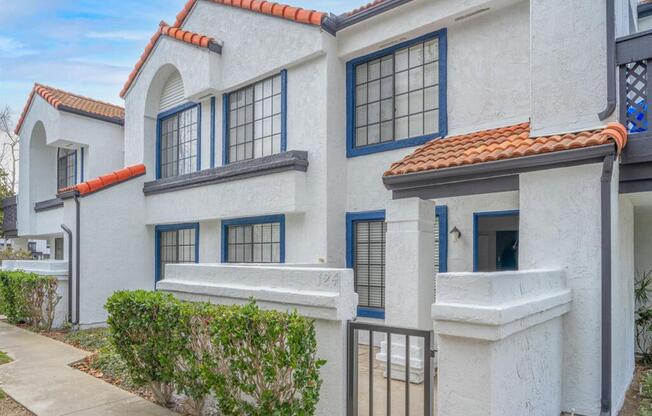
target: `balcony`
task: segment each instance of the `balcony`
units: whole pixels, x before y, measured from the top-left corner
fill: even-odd
[[[17,237],[17,196],[12,196],[2,200],[2,206],[4,214],[2,226],[2,232],[4,238],[12,238]]]
[[[650,30],[619,38],[616,42],[616,62],[618,66],[619,78],[618,85],[620,93],[619,99],[620,107],[619,121],[628,129],[630,139],[623,155],[623,163],[628,164],[652,161],[652,130],[649,123],[650,119],[649,97],[652,87],[650,83],[649,66],[652,62],[652,30]]]

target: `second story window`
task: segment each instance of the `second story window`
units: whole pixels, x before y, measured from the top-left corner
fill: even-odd
[[[354,156],[421,144],[435,137],[444,136],[446,131],[445,86],[445,67],[446,44],[445,31],[439,31],[351,61],[347,66],[348,98],[348,156]]]
[[[279,153],[285,150],[285,98],[286,72],[284,71],[278,75],[263,80],[234,92],[225,95],[226,121],[224,163],[228,163],[258,158]]]
[[[159,141],[158,158],[159,164],[158,168],[159,178],[166,178],[191,173],[199,170],[199,152],[200,108],[198,104],[189,103],[181,106],[159,115]]]
[[[60,189],[77,184],[76,183],[76,150],[60,148],[58,149],[57,170],[57,188]]]

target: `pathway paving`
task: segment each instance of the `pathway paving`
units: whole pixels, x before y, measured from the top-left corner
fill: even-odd
[[[70,363],[83,359],[89,353],[52,339],[0,322],[0,349],[8,354],[15,361],[0,366],[0,387],[12,398],[37,416],[119,416],[126,415],[151,416],[172,416],[176,414],[155,404],[69,366]]]

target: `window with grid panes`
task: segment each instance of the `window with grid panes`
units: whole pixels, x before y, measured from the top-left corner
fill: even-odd
[[[392,51],[384,56],[356,65],[354,69],[355,82],[354,147],[358,148],[376,144],[423,136],[432,135],[440,131],[439,116],[439,37]]]
[[[354,280],[355,290],[358,295],[360,307],[384,309],[385,305],[385,246],[386,224],[383,220],[355,221],[354,226]]]
[[[279,74],[229,94],[228,98],[229,110],[227,149],[229,162],[241,161],[281,153],[282,117],[282,76]]]
[[[57,187],[60,189],[70,186],[75,185],[76,181],[76,174],[75,170],[76,166],[76,150],[58,148],[57,175]]]
[[[160,125],[160,177],[164,178],[177,176],[197,171],[198,169],[199,123],[199,106],[197,105],[173,114],[164,118],[159,121]]]
[[[165,275],[165,265],[169,264],[188,263],[194,263],[197,261],[196,256],[196,228],[181,229],[166,231],[161,231],[159,237],[159,266],[160,274],[159,278],[163,279]]]
[[[227,227],[228,263],[281,263],[281,224],[278,222],[271,223],[232,225]]]

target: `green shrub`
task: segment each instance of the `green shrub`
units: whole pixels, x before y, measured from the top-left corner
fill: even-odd
[[[12,323],[25,322],[35,328],[46,330],[51,330],[54,319],[56,306],[62,298],[57,295],[58,283],[56,278],[48,276],[42,276],[32,273],[27,273],[20,271],[0,271],[0,300],[2,311]]]
[[[109,313],[108,321],[111,331],[112,342],[117,352],[125,361],[132,379],[136,385],[149,385],[157,401],[164,406],[170,406],[173,390],[175,358],[181,353],[181,342],[178,329],[180,318],[180,304],[171,295],[160,292],[139,291],[120,291],[113,294],[106,303],[106,308]]]
[[[243,415],[313,415],[318,401],[321,382],[319,375],[319,369],[325,362],[316,358],[316,336],[313,322],[300,316],[295,312],[290,314],[274,311],[261,311],[253,302],[245,306],[223,309],[220,317],[212,321],[213,344],[219,345],[227,370],[223,375],[214,371],[211,375],[219,408],[224,414]]]
[[[168,404],[174,388],[188,398],[186,405],[190,414],[201,414],[210,395],[214,395],[222,414],[255,416],[272,415],[313,415],[319,398],[320,385],[319,370],[325,362],[316,358],[317,343],[313,321],[292,313],[260,310],[254,302],[243,306],[218,306],[205,303],[178,302],[171,295],[154,292],[117,292],[107,302],[112,339],[116,351],[122,358],[135,385],[149,384],[159,402]]]

